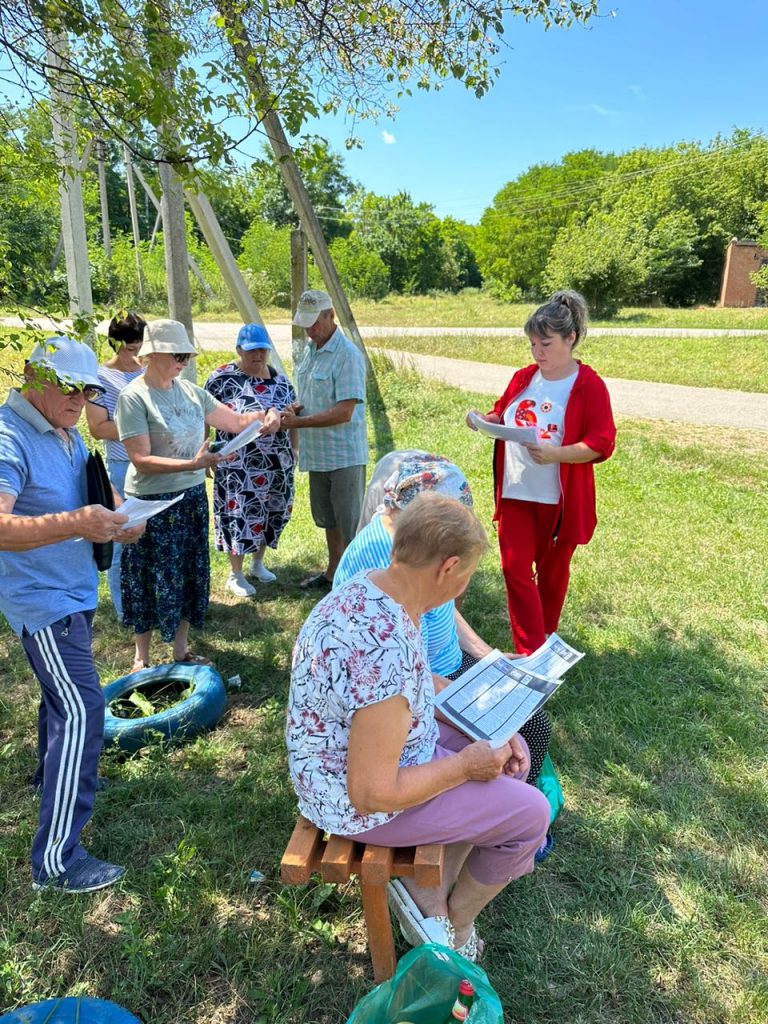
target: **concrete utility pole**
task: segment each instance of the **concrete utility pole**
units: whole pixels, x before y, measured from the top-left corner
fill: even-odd
[[[123,150],[126,173],[130,213],[137,269],[138,289],[140,298],[144,300],[144,279],[140,246],[140,233],[133,172],[132,158],[128,146],[124,143]]]
[[[265,107],[261,121],[276,158],[277,164],[309,242],[315,260],[343,328],[363,353],[369,376],[373,376],[373,370],[349,303],[329,252],[322,229],[293,157],[293,152],[277,114],[270,105],[270,88],[261,73],[247,30],[237,9],[231,0],[220,0],[219,8],[232,32],[231,46],[254,95],[260,98]]]
[[[162,220],[161,203],[148,183],[137,165],[134,165],[134,172],[143,188],[146,196],[154,206],[157,212],[157,216],[150,241],[150,249],[153,245]],[[189,268],[194,274],[208,297],[213,298],[214,294],[195,259],[188,253],[187,257]]]
[[[197,189],[187,189],[186,198],[218,267],[242,318],[244,323],[255,323],[263,325],[263,320],[237,263],[208,198],[203,192]],[[270,357],[271,362],[281,371],[285,370],[279,355],[273,345],[273,353]]]
[[[291,267],[291,312],[295,313],[299,297],[308,288],[307,257],[307,241],[304,233],[300,228],[291,232],[290,241]],[[292,358],[295,374],[295,369],[303,357],[306,346],[306,337],[304,329],[292,324]]]
[[[59,165],[59,193],[63,242],[65,255],[70,311],[73,315],[93,313],[93,305],[81,181],[83,165],[77,155],[77,141],[66,82],[65,57],[67,50],[66,36],[61,34],[48,38],[48,60],[52,69],[49,80],[54,148]]]
[[[185,324],[190,340],[194,343],[194,332],[188,270],[189,254],[187,249],[183,186],[170,163],[161,160],[159,164],[159,173],[161,185],[161,207],[169,312],[170,318]]]
[[[111,262],[111,241],[108,200],[105,167],[106,151],[106,143],[99,138],[95,143],[98,171],[103,244],[107,263]]]

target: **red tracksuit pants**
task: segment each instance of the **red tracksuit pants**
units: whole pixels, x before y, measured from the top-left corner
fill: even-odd
[[[544,643],[546,635],[556,631],[567,590],[570,573],[570,562],[576,545],[552,539],[559,517],[559,506],[512,499],[501,499],[498,532],[502,569],[505,581],[511,630],[515,649],[520,654],[530,653]]]

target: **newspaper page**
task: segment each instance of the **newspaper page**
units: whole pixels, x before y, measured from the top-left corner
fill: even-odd
[[[579,652],[561,639],[557,633],[552,633],[543,645],[530,655],[525,656],[514,661],[516,665],[529,671],[551,679],[560,679],[566,671],[584,657],[583,652]]]
[[[443,715],[465,734],[475,739],[488,740],[494,748],[507,742],[561,685],[564,672],[584,656],[554,635],[543,646],[526,658],[512,659],[498,650],[494,650],[438,694],[435,703]],[[547,671],[547,675],[531,670],[534,664]]]

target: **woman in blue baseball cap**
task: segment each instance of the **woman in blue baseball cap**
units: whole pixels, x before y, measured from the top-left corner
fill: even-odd
[[[290,518],[293,506],[297,432],[280,430],[276,434],[258,438],[237,451],[231,461],[223,461],[215,467],[213,505],[215,546],[228,553],[231,567],[226,589],[241,598],[253,596],[256,591],[245,575],[263,583],[273,582],[277,577],[262,564],[266,547],[276,548],[282,531]],[[240,329],[236,343],[237,359],[220,367],[211,374],[204,386],[218,400],[238,412],[287,408],[297,398],[288,377],[268,364],[272,346],[266,327],[251,322]],[[215,441],[228,441],[231,435],[217,432]],[[249,571],[244,572],[244,559],[251,554]]]

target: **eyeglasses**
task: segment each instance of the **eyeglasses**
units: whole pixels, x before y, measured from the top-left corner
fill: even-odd
[[[57,381],[58,387],[63,395],[67,397],[82,395],[86,401],[91,402],[102,395],[103,391],[101,388],[93,386],[71,384]]]
[[[188,363],[191,357],[191,353],[185,353],[181,354],[177,353],[174,353],[173,356],[176,362],[183,365]]]

